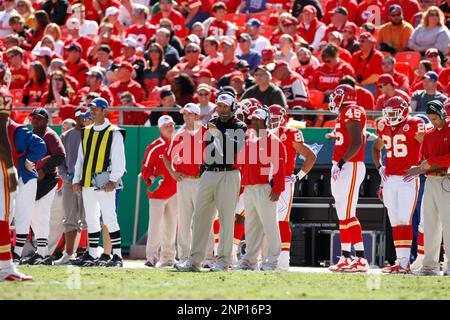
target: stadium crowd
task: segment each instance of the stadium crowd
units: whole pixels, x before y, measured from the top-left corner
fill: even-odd
[[[62,193],[76,191],[73,185],[85,183],[84,168],[79,168],[81,130],[88,123],[102,123],[102,115],[86,113],[88,104],[94,101],[94,107],[105,110],[110,106],[137,107],[142,111],[104,112],[112,124],[158,126],[161,131],[161,141],[169,141],[174,132],[168,124],[184,124],[186,119],[181,111],[190,110],[206,125],[216,110],[216,98],[222,90],[229,90],[237,100],[257,98],[264,106],[279,105],[288,110],[326,110],[331,93],[340,85],[347,84],[356,89],[357,103],[367,111],[382,110],[389,99],[398,96],[410,103],[412,111],[425,112],[430,101],[439,101],[449,109],[450,79],[449,51],[450,37],[450,0],[363,0],[229,1],[190,0],[184,1],[114,0],[72,1],[62,0],[4,0],[0,12],[1,72],[11,75],[9,90],[13,97],[12,119],[20,124],[31,122],[34,130],[45,142],[54,170],[42,172],[48,179],[42,198],[59,196],[55,190],[57,170],[63,177]],[[154,267],[159,260],[173,266],[176,228],[174,204],[169,201],[177,190],[163,189],[164,195],[151,203],[164,213],[150,226],[166,223],[162,230],[150,229],[147,247],[147,266]],[[50,239],[54,227],[65,232],[66,254],[58,261],[63,265],[73,258],[76,236],[84,223],[79,215],[68,220],[66,215],[64,222],[45,231],[40,243],[38,235],[38,257],[31,258],[30,264],[53,264],[47,257],[54,251],[58,238]],[[97,229],[89,234],[89,252],[93,257],[103,227],[108,245],[103,262],[112,266],[121,264],[120,237],[116,217],[102,215],[103,223],[86,221]],[[332,117],[317,115],[295,115],[295,119],[303,119],[308,127],[335,126]],[[28,226],[38,223],[30,216],[24,230],[16,238],[15,259],[19,261],[27,236]],[[63,134],[62,140],[46,126],[50,118],[53,123],[76,129],[77,134]],[[152,161],[150,152],[144,160],[143,176],[153,184],[158,172],[146,172],[147,164]],[[63,203],[73,203],[72,212],[81,212],[83,205],[67,199]],[[22,106],[45,107],[35,109],[32,114],[17,108]],[[55,221],[50,215],[51,200],[45,209],[47,221]],[[118,129],[112,135],[123,144],[122,131]],[[123,174],[120,159],[115,158],[120,178]],[[158,111],[159,107],[173,107],[172,111]],[[80,262],[86,265],[91,262],[87,256]],[[171,248],[159,247],[169,242],[174,244]],[[41,182],[37,187],[38,193],[43,187]]]

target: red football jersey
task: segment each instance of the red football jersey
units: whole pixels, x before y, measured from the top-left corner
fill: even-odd
[[[286,150],[286,160],[285,175],[290,176],[294,174],[295,163],[297,156],[297,152],[293,145],[296,143],[300,143],[304,142],[304,138],[302,133],[299,129],[295,128],[287,127],[280,127],[277,135],[278,137],[284,145]]]
[[[217,37],[227,36],[230,26],[229,27],[229,22],[225,21],[220,22],[215,19],[213,19],[213,20],[210,24],[208,30],[208,36],[212,36]]]
[[[348,148],[350,144],[351,139],[348,131],[346,127],[346,122],[350,120],[355,121],[361,122],[362,132],[362,139],[363,143],[360,149],[356,155],[352,158],[347,161],[350,162],[358,162],[364,160],[364,154],[366,142],[365,132],[366,128],[366,114],[364,108],[360,106],[354,105],[348,105],[343,108],[338,117],[336,121],[335,130],[336,139],[333,154],[333,160],[337,162],[341,160]]]
[[[147,23],[141,26],[140,26],[136,24],[132,25],[126,29],[126,37],[130,37],[135,39],[139,46],[140,46],[145,49],[146,48],[148,43],[153,36],[156,32],[156,27],[151,24],[147,22]]]
[[[13,98],[11,94],[7,88],[1,87],[0,90],[0,113],[5,113],[9,114],[10,113],[12,108]]]
[[[391,175],[398,175],[402,176],[406,174],[405,171],[413,166],[417,166],[419,163],[421,145],[415,138],[416,135],[420,133],[425,133],[426,127],[424,122],[421,118],[415,117],[409,117],[403,122],[396,126],[387,126],[385,118],[378,123],[377,129],[377,133],[380,139],[382,139],[386,150],[386,161],[385,165],[386,169],[386,174]]]

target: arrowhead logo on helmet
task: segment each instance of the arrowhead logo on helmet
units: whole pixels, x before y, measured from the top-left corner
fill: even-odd
[[[270,106],[269,105],[269,109],[271,117],[271,128],[274,129],[279,127],[283,125],[287,122],[287,113],[285,109],[281,105],[275,104]]]
[[[349,85],[343,84],[337,87],[330,95],[329,100],[329,110],[334,113],[338,114],[341,108],[345,105],[351,104],[355,104],[357,99],[356,96],[356,90]]]
[[[396,126],[405,121],[409,114],[410,110],[409,104],[405,100],[398,96],[394,96],[387,100],[384,107],[382,111],[384,117],[387,125],[392,126]]]

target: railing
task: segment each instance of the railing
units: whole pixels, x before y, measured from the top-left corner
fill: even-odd
[[[129,111],[140,112],[152,111],[161,112],[168,112],[179,111],[181,108],[173,107],[146,107],[124,106],[118,107],[111,107],[107,110],[114,111],[119,111],[119,124],[122,125],[123,123],[123,112],[131,112]],[[328,110],[307,110],[294,109],[290,110],[286,110],[288,115],[325,115],[334,116],[337,115]],[[13,111],[29,111],[30,113],[37,107],[31,107],[23,106],[21,107],[13,107]],[[366,111],[367,117],[377,117],[382,116],[382,111]],[[49,113],[50,118],[49,121],[52,125],[52,112],[60,109],[56,107],[44,107]],[[411,115],[420,114],[424,114],[424,112],[412,112]]]

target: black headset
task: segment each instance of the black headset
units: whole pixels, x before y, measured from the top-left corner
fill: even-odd
[[[448,115],[442,102],[438,100],[433,100],[427,103],[427,109],[426,113],[428,114],[433,113],[438,115],[442,120],[446,119]]]
[[[264,105],[260,108],[263,110],[267,113],[267,118],[265,120],[265,124],[268,128],[269,127],[271,119],[271,115],[269,107],[266,105]]]

